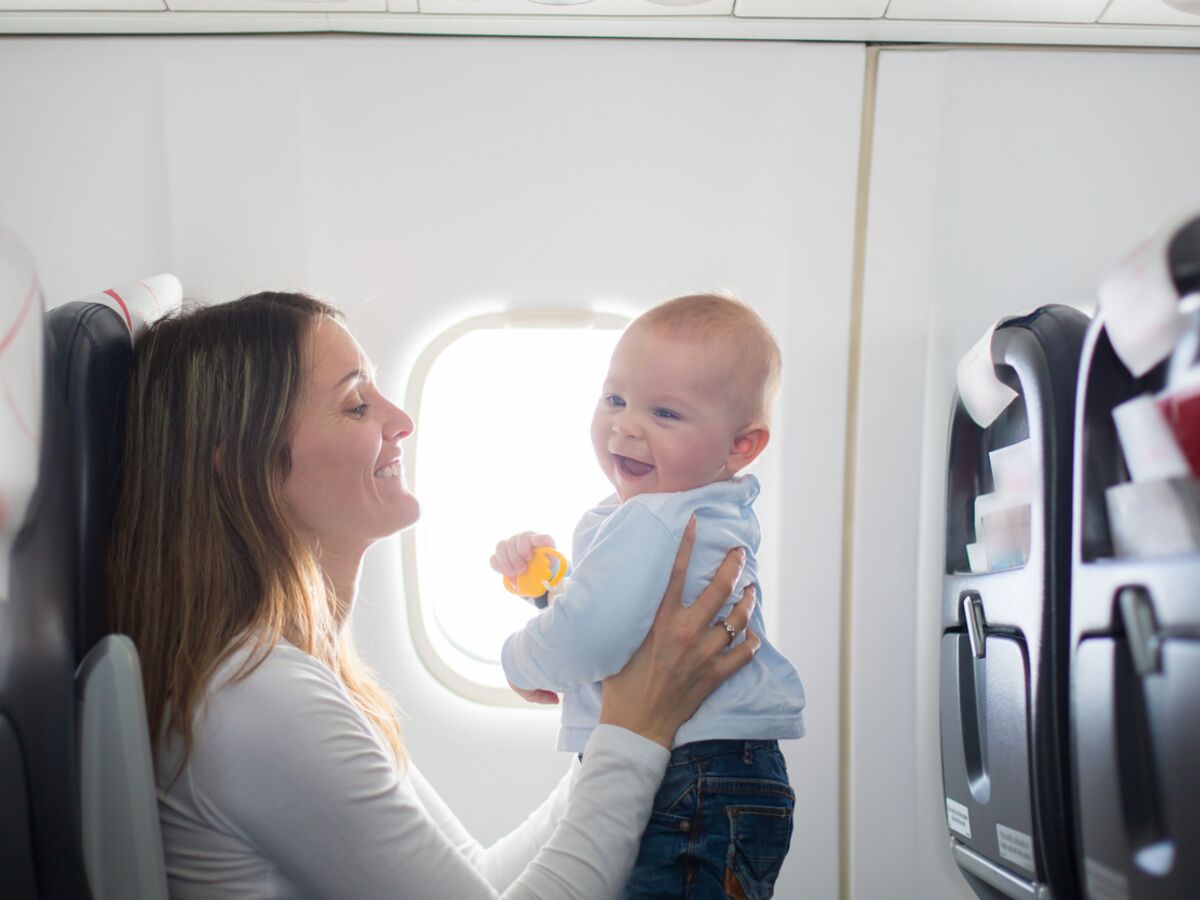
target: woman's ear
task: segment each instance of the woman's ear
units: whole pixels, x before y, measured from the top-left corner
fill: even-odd
[[[726,469],[732,476],[755,460],[767,445],[771,436],[767,425],[758,424],[745,429],[736,436],[726,462]]]
[[[222,474],[223,458],[223,442],[222,444],[218,444],[214,452],[213,463],[213,467],[214,471],[218,476]]]

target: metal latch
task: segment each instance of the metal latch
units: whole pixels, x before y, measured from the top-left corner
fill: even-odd
[[[1135,670],[1142,677],[1162,671],[1162,641],[1159,635],[1152,602],[1149,594],[1143,587],[1124,587],[1118,592],[1117,600],[1128,641]]]
[[[984,658],[986,654],[985,635],[985,625],[982,601],[977,595],[966,595],[963,600],[963,615],[973,656],[978,659]]]

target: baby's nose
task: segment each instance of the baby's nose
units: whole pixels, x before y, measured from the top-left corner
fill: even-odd
[[[640,435],[640,428],[635,420],[629,416],[622,416],[618,418],[615,426],[618,434],[623,437],[636,437]]]

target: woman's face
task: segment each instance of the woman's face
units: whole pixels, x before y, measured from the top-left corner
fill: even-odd
[[[291,468],[282,490],[294,525],[314,546],[340,553],[359,553],[373,542],[413,524],[419,516],[419,501],[407,490],[401,459],[401,440],[414,430],[411,418],[382,395],[375,384],[373,368],[350,332],[336,320],[321,318],[311,327],[308,349],[311,366],[295,430],[290,441]]]

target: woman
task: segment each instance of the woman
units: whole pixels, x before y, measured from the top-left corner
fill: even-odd
[[[380,394],[364,354],[332,307],[300,294],[263,293],[159,321],[140,337],[131,381],[123,493],[115,527],[110,586],[116,629],[132,636],[141,653],[149,723],[154,744],[165,854],[173,897],[242,897],[419,898],[595,898],[617,896],[632,865],[675,732],[713,688],[747,661],[759,644],[755,635],[731,650],[726,629],[708,624],[732,588],[741,562],[732,552],[703,596],[686,610],[679,597],[692,537],[686,534],[655,627],[625,669],[605,682],[601,722],[583,758],[523,825],[486,851],[471,838],[405,756],[396,715],[355,654],[348,624],[364,553],[373,542],[416,522],[420,508],[402,480],[400,443],[414,428],[411,419]],[[728,619],[737,632],[745,628],[755,599],[747,592]]]

